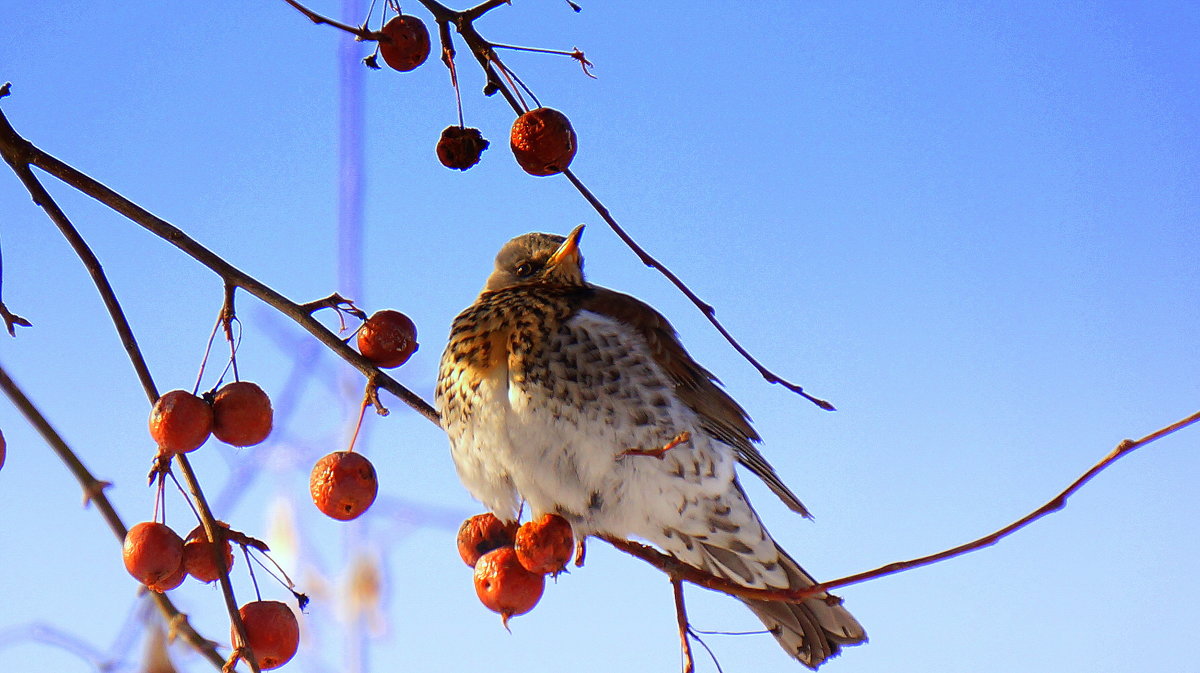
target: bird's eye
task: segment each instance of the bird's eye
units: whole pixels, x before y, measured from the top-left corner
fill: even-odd
[[[533,273],[533,265],[529,262],[524,262],[518,266],[515,270],[516,274],[521,277],[527,277]]]

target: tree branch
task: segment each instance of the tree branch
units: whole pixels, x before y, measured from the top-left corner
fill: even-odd
[[[84,492],[85,502],[94,503],[107,524],[119,541],[123,543],[127,530],[120,517],[103,491],[107,483],[96,479],[53,427],[0,365],[0,387],[13,404],[39,433],[80,484]],[[224,663],[224,659],[217,651],[213,643],[201,636],[165,594],[150,592],[169,623],[173,624],[178,634],[215,666],[219,669]]]
[[[727,581],[695,568],[646,545],[611,537],[600,536],[619,550],[644,560],[674,578],[681,579],[706,588],[744,598],[790,602],[798,602],[828,590],[851,585],[921,567],[991,546],[1046,515],[1064,508],[1068,499],[1094,477],[1125,455],[1143,446],[1200,421],[1200,410],[1193,414],[1136,440],[1125,439],[1107,455],[1049,501],[1029,514],[994,532],[950,549],[910,560],[891,563],[874,569],[818,584],[800,590],[752,589]]]

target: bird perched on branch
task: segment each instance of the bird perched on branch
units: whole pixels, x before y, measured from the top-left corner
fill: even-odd
[[[579,541],[589,534],[646,541],[687,564],[722,579],[751,588],[801,589],[816,582],[769,536],[734,473],[739,463],[765,482],[794,512],[809,515],[754,444],[760,440],[743,409],[717,385],[715,377],[691,358],[664,317],[639,299],[585,282],[579,245],[582,225],[565,237],[541,233],[521,235],[502,247],[481,295],[455,319],[440,367],[436,401],[458,473],[468,490],[502,520],[516,520],[524,502],[534,517],[553,512],[569,520]],[[743,599],[791,655],[813,669],[844,647],[866,641],[865,631],[835,596],[822,593],[798,603]]]

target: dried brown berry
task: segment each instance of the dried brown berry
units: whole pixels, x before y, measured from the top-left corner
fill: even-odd
[[[243,447],[255,445],[265,440],[272,430],[273,422],[273,413],[270,398],[258,385],[247,381],[239,381],[225,385],[216,392],[212,402],[213,418],[213,426],[212,433],[221,441],[234,446]]]
[[[163,452],[176,454],[189,452],[199,447],[207,440],[213,426],[213,414],[211,406],[204,400],[184,390],[173,390],[161,396],[154,405],[149,420],[150,434]]]
[[[441,164],[448,168],[460,170],[465,170],[477,164],[480,160],[482,152],[491,144],[483,138],[479,129],[452,125],[444,129],[436,148],[437,155]]]
[[[238,610],[245,627],[248,643],[261,670],[268,670],[280,667],[292,659],[298,649],[299,637],[299,626],[296,616],[287,604],[277,601],[264,601],[260,600],[245,604]],[[231,629],[231,640],[237,641],[235,630]]]
[[[336,520],[350,520],[356,518],[368,509],[375,499],[378,489],[378,480],[375,470],[369,460],[356,452],[338,451],[327,455],[317,462],[310,475],[310,494],[318,509]]]
[[[531,175],[546,176],[562,172],[568,167],[576,153],[577,137],[567,117],[562,113],[554,109],[542,107],[527,112],[517,118],[511,129],[510,144],[514,155],[521,168]]]
[[[537,519],[521,525],[515,537],[515,550],[521,565],[531,572],[545,574],[558,574],[564,570],[574,551],[572,527],[564,518],[555,514],[545,514]]]
[[[149,587],[160,584],[176,575],[182,566],[183,542],[175,532],[164,524],[156,522],[141,522],[130,528],[125,537],[123,549],[123,561],[128,572],[141,583]]]
[[[478,597],[485,606],[501,615],[505,627],[510,617],[527,613],[537,604],[544,590],[544,575],[529,572],[519,563],[514,548],[506,546],[489,552],[481,557],[475,565],[474,582]]]
[[[227,574],[232,567],[234,560],[232,552],[232,546],[228,540],[223,540],[216,544],[209,542],[202,526],[198,526],[190,532],[185,540],[183,548],[183,566],[186,572],[202,582],[211,583],[219,578],[219,571],[213,548],[222,548],[222,554]],[[226,530],[229,526],[222,522],[217,522]]]
[[[375,313],[366,320],[358,332],[357,342],[360,353],[366,358],[381,368],[393,368],[404,364],[418,348],[416,326],[406,315],[395,310],[385,309]]]
[[[500,547],[513,545],[518,527],[517,521],[502,522],[493,513],[485,513],[471,517],[464,521],[458,532],[457,541],[458,550],[464,562],[473,568],[481,556]]]
[[[402,72],[410,71],[424,63],[430,52],[430,36],[424,23],[417,17],[409,15],[398,15],[387,22],[381,31],[387,39],[379,42],[380,53],[389,67]]]

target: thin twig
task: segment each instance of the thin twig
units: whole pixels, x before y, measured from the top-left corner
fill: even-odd
[[[689,639],[690,625],[687,616],[682,584],[683,579],[672,577],[671,579],[681,646],[681,654],[683,661],[683,673],[693,673],[695,667]]]
[[[704,315],[733,348],[745,359],[770,383],[777,383],[809,400],[823,410],[834,411],[835,407],[827,401],[816,397],[808,393],[800,386],[783,379],[766,368],[743,347],[728,331],[716,317],[714,307],[700,299],[690,288],[663,264],[650,255],[633,240],[616,221],[605,206],[599,201],[569,168],[562,172],[622,241],[638,256],[642,263],[657,270],[681,291]]]
[[[1052,499],[1029,514],[994,532],[956,547],[918,558],[888,564],[875,569],[851,575],[797,590],[751,589],[714,576],[645,545],[606,536],[600,537],[618,549],[646,561],[671,576],[709,589],[756,600],[798,602],[831,589],[842,587],[921,567],[991,546],[1046,515],[1064,508],[1068,499],[1085,484],[1120,458],[1143,446],[1200,421],[1200,410],[1193,414],[1136,440],[1125,440]]]
[[[94,504],[118,540],[123,543],[128,529],[103,491],[108,482],[97,480],[63,439],[4,369],[0,365],[0,387],[13,404],[39,433],[80,484],[85,494],[85,502]],[[212,642],[202,637],[165,594],[151,592],[151,596],[168,621],[182,638],[219,669],[225,661]]]

